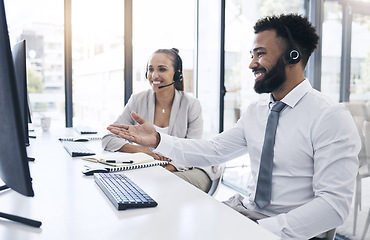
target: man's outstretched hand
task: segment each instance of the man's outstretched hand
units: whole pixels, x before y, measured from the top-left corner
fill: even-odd
[[[155,148],[157,147],[160,141],[160,136],[157,132],[152,124],[146,121],[142,118],[136,113],[132,111],[131,116],[139,125],[133,126],[116,124],[112,124],[106,128],[109,130],[109,131],[129,141],[134,142],[142,146],[145,146]]]

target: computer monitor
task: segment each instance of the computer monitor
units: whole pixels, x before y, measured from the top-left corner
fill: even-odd
[[[26,196],[34,196],[34,192],[32,186],[32,180],[30,174],[27,157],[26,147],[24,141],[24,133],[19,101],[12,56],[9,39],[7,25],[3,0],[0,3],[0,88],[0,178],[6,184],[0,188],[3,189],[10,188],[19,193]],[[38,227],[42,224],[40,222],[28,219],[21,218],[13,215],[5,214],[0,212],[1,217]]]
[[[15,77],[17,87],[21,113],[21,119],[23,127],[24,135],[24,141],[27,147],[30,143],[29,138],[29,133],[28,124],[29,120],[28,97],[27,83],[26,60],[26,40],[21,40],[23,41],[18,42],[13,46],[12,50],[12,54],[14,65],[15,73],[16,79]]]
[[[28,106],[27,111],[28,119],[28,123],[32,123],[32,111],[30,99],[28,91],[27,92],[27,100]]]

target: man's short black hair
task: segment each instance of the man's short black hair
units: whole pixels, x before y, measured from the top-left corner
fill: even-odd
[[[290,30],[294,43],[295,47],[301,52],[303,65],[306,65],[309,57],[316,48],[318,43],[319,37],[316,33],[315,29],[308,20],[308,19],[297,14],[283,14],[276,16],[276,15],[263,18],[257,21],[254,27],[254,34],[267,30],[275,30],[277,36],[285,39],[286,43],[290,46],[289,37],[284,25]]]

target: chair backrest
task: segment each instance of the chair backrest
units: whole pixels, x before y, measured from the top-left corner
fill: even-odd
[[[222,174],[219,178],[212,181],[211,187],[207,193],[209,195],[213,196],[217,191],[222,178]]]
[[[361,145],[361,149],[358,155],[360,167],[366,164],[367,164],[366,155],[366,145],[364,137],[364,131],[363,127],[364,125],[364,121],[369,120],[367,107],[365,102],[343,102],[346,107],[350,112],[353,118],[357,128],[361,139],[362,144]]]
[[[330,240],[334,240],[335,238],[336,232],[336,228],[332,229],[326,232],[326,238],[324,239]]]
[[[221,168],[221,173],[220,177],[212,181],[211,186],[208,192],[206,193],[211,196],[215,195],[217,191],[222,180],[223,173],[225,168],[225,166],[226,165],[222,164],[220,165],[219,166],[220,170]]]
[[[369,105],[370,107],[370,103],[369,102],[359,101],[353,101],[349,102],[344,102],[344,104],[349,111],[351,112],[352,116],[360,116],[364,118],[364,120],[369,120],[370,122],[370,113],[368,110]]]
[[[370,121],[366,121],[366,119],[363,124],[364,138],[365,145],[366,159],[365,163],[367,164],[368,168],[368,172],[370,175]]]

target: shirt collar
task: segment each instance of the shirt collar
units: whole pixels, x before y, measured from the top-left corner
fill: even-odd
[[[306,79],[303,81],[288,93],[281,101],[285,103],[287,105],[292,108],[302,99],[304,95],[312,89],[312,87],[308,79]],[[269,103],[273,103],[275,102],[272,96],[272,94],[270,94]]]

